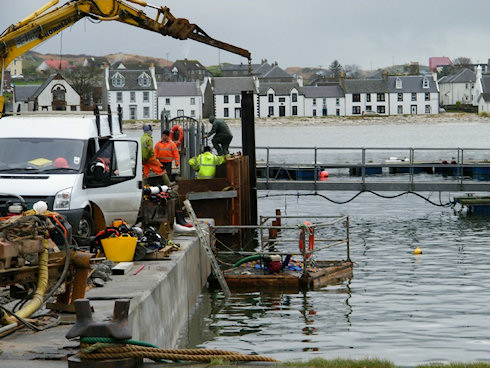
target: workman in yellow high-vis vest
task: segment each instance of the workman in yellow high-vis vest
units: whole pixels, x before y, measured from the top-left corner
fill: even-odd
[[[203,152],[203,153],[190,159],[188,162],[191,167],[197,172],[197,179],[210,179],[215,177],[216,171],[216,167],[224,163],[225,161],[225,156],[219,156],[212,154],[210,146],[205,146]]]

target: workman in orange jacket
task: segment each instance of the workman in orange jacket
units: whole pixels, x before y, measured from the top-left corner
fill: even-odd
[[[170,132],[167,130],[162,131],[162,139],[156,143],[154,150],[155,152],[155,156],[160,162],[162,164],[170,178],[170,180],[174,180],[171,175],[172,169],[172,161],[175,160],[176,167],[179,167],[180,163],[180,156],[179,152],[175,143],[169,139]]]

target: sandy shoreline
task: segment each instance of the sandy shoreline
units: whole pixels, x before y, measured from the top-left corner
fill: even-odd
[[[399,125],[453,123],[466,123],[470,122],[485,123],[490,123],[490,117],[485,117],[470,113],[444,113],[436,115],[412,115],[388,116],[341,117],[304,117],[264,118],[255,118],[255,126],[313,126],[338,126],[342,125],[349,126],[372,125]],[[133,121],[124,123],[125,129],[141,129],[143,125],[148,123],[148,121]],[[224,119],[231,126],[240,126],[242,119]],[[156,129],[159,123],[153,120],[151,123]],[[202,121],[208,123],[207,118]]]

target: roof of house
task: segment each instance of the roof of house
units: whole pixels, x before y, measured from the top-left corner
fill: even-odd
[[[241,63],[242,64],[235,64],[223,63],[225,64],[221,64],[221,70],[224,71],[248,71],[249,66],[250,65]],[[261,66],[260,64],[251,64],[252,71],[253,70]]]
[[[33,98],[38,97],[45,89],[48,85],[52,81],[56,78],[56,79],[60,79],[64,80],[64,78],[58,73],[53,73],[40,85],[33,95]]]
[[[429,60],[429,68],[432,70],[436,69],[439,66],[451,65],[452,64],[451,60],[447,57],[443,56],[444,57],[430,57]]]
[[[183,60],[179,60],[175,61],[174,65],[178,68],[183,66],[186,70],[206,70],[206,68],[197,60],[191,60],[185,59]]]
[[[48,59],[44,60],[44,63],[52,69],[65,69],[69,68],[69,62],[66,60],[59,60],[51,59]]]
[[[335,84],[337,85],[314,86],[307,86],[303,87],[305,98],[327,98],[331,97],[335,98],[340,97],[344,97],[344,92],[340,86],[341,85]]]
[[[256,91],[255,83],[251,77],[221,77],[219,78],[214,78],[213,82],[215,95],[232,94],[238,94],[245,90],[251,90]]]
[[[437,92],[437,87],[435,82],[431,76],[415,75],[417,76],[388,76],[388,85],[390,93],[413,93],[420,92],[418,93],[427,92]],[[396,80],[399,78],[402,84],[402,88],[396,88]],[[423,88],[423,82],[425,78],[428,82],[430,88]]]
[[[266,62],[265,62],[253,69],[252,73],[255,75],[259,75],[260,76],[268,72],[272,69],[272,66]]]
[[[481,93],[479,97],[479,99],[481,98],[486,102],[490,102],[490,93]]]
[[[468,83],[475,82],[476,80],[476,73],[473,71],[469,69],[465,68],[457,73],[451,75],[445,76],[439,80],[438,84],[451,83]]]
[[[346,94],[351,93],[349,94],[362,93],[378,93],[389,92],[389,88],[388,85],[384,79],[344,79],[344,91]]]
[[[268,71],[264,73],[260,76],[260,78],[269,79],[292,79],[293,77],[277,65],[275,65]]]
[[[130,90],[136,91],[139,90],[155,90],[154,82],[149,69],[134,70],[126,69],[118,69],[114,70],[110,69],[109,72],[109,80],[108,82],[109,90],[117,91]],[[146,73],[150,77],[152,81],[148,87],[142,86],[138,83],[138,78],[142,73]],[[118,73],[124,77],[124,86],[114,86],[112,82],[112,78]]]
[[[299,87],[298,83],[294,82],[272,82],[268,83],[266,82],[261,82],[259,88],[259,95],[267,95],[269,89],[273,89],[276,96],[281,95],[290,95],[291,91],[293,88],[297,89],[299,94],[303,94],[303,87]]]
[[[15,101],[19,102],[20,101],[29,101],[34,99],[34,94],[38,89],[41,85],[39,84],[34,84],[32,85],[15,85],[14,87],[14,91]]]
[[[157,82],[158,90],[158,96],[161,97],[190,96],[198,96],[201,94],[195,82]]]
[[[482,77],[481,81],[482,85],[483,93],[490,93],[490,74],[483,74]]]

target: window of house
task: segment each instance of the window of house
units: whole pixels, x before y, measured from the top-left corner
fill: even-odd
[[[191,117],[195,117],[196,113],[195,115],[195,110],[191,110]]]
[[[66,91],[64,87],[60,85],[58,85],[54,87],[53,88],[51,92],[52,92],[52,97],[53,101],[65,101],[65,97]]]
[[[294,116],[298,115],[297,108],[297,106],[292,106],[292,115]]]
[[[368,111],[372,111],[372,106],[370,105],[366,105],[366,110]]]
[[[148,106],[144,106],[146,107],[143,107],[143,117],[145,118],[149,118],[150,116],[150,108]]]
[[[268,94],[268,102],[273,102],[274,100],[274,95],[272,94]]]
[[[367,102],[371,102],[371,95],[372,94],[368,93],[366,95],[366,100]]]
[[[280,102],[284,103],[286,99],[284,98],[286,97],[280,97],[279,99],[279,103]]]
[[[121,92],[117,92],[116,95],[116,101],[119,102],[123,102],[123,93]]]
[[[403,114],[403,107],[402,105],[398,105],[397,108],[397,113],[399,114]]]
[[[313,109],[313,114],[311,115],[316,116],[317,116],[316,109]]]
[[[125,83],[125,78],[118,72],[116,73],[115,73],[111,79],[112,79],[112,85],[115,87],[124,87]]]
[[[361,113],[361,109],[360,106],[353,106],[352,109],[352,114],[359,114]]]
[[[177,109],[177,116],[184,116],[184,110],[183,109],[179,109],[178,111]]]
[[[336,104],[338,107],[340,103],[340,99],[338,98],[336,98]]]
[[[191,98],[190,99],[190,103],[191,105],[195,105],[195,98],[193,97]]]
[[[425,101],[430,101],[430,93],[425,93]]]
[[[236,95],[235,96],[235,103],[240,103],[240,95],[238,94]]]
[[[377,100],[378,102],[382,102],[385,101],[385,93],[377,93]]]
[[[415,93],[411,93],[411,101],[417,101],[417,94]]]
[[[136,92],[132,91],[130,93],[130,102],[136,102],[135,93]]]
[[[273,106],[269,106],[268,111],[268,116],[273,116],[274,114],[274,108]]]
[[[426,77],[424,77],[423,80],[423,88],[429,88],[429,79]]]
[[[431,112],[431,106],[429,105],[425,105],[425,112],[426,114],[430,114]]]
[[[353,94],[352,97],[352,101],[355,102],[360,102],[360,94]]]
[[[229,96],[228,95],[224,95],[223,98],[224,98],[224,102],[226,105],[229,101]]]
[[[170,98],[165,98],[165,105],[170,105],[171,101],[170,103]]]
[[[395,88],[398,89],[402,89],[402,80],[398,77],[397,76],[395,83]]]
[[[326,105],[326,98],[323,98],[322,100],[322,104],[325,105]]]
[[[385,106],[377,106],[377,113],[382,114],[386,113],[385,112]]]
[[[403,101],[403,93],[398,93],[397,96],[397,101]]]
[[[77,110],[77,106],[75,105],[71,105],[70,109],[72,110],[70,111],[76,111]]]
[[[316,105],[316,98],[313,98],[312,103],[314,105]]]
[[[138,85],[142,87],[149,87],[151,84],[151,78],[145,71],[138,76]]]
[[[292,102],[297,102],[297,93],[293,93],[292,96]]]
[[[229,109],[228,108],[224,108],[224,117],[229,117]]]
[[[143,102],[149,102],[149,93],[148,91],[144,91],[143,94]]]

